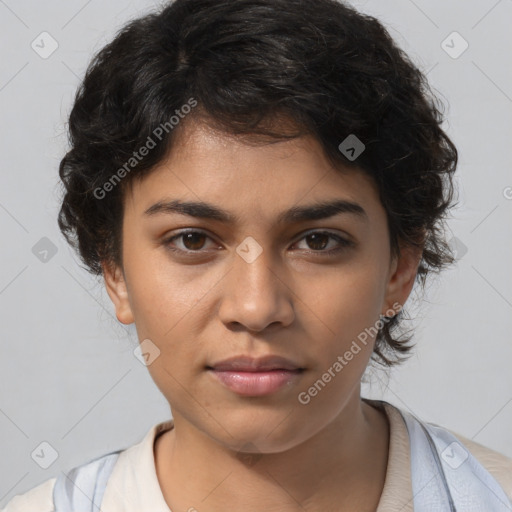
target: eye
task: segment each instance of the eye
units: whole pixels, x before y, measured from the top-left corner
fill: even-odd
[[[295,245],[299,244],[303,239],[307,246],[305,250],[311,254],[325,255],[326,256],[333,255],[355,245],[353,242],[333,233],[324,231],[315,231],[305,234]],[[185,230],[163,241],[163,245],[170,251],[188,254],[201,254],[205,248],[206,242],[208,240],[212,241],[211,237],[202,231],[194,230]],[[327,250],[324,249],[329,246],[329,242],[334,243],[334,247]],[[174,243],[177,241],[181,243]]]
[[[308,247],[306,250],[311,253],[322,255],[332,255],[355,245],[353,242],[333,233],[324,231],[314,231],[306,234],[300,241],[305,240]],[[335,242],[334,247],[328,250],[324,250],[329,244],[329,239]]]
[[[199,251],[204,248],[204,239],[211,239],[206,233],[196,230],[186,230],[188,231],[183,231],[163,241],[163,243],[168,250],[187,253],[201,252]],[[173,247],[173,241],[181,239],[181,243],[182,247]]]

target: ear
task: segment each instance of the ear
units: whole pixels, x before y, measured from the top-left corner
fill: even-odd
[[[406,246],[400,245],[400,255],[395,257],[391,264],[389,278],[386,287],[384,302],[385,310],[380,314],[385,315],[388,310],[395,310],[398,314],[398,310],[402,308],[410,294],[414,284],[418,268],[423,252],[423,247]],[[396,303],[401,306],[397,311]]]
[[[124,274],[118,266],[112,266],[102,262],[103,275],[107,292],[115,307],[117,319],[124,324],[130,324],[134,322],[134,318],[129,301],[129,297]]]

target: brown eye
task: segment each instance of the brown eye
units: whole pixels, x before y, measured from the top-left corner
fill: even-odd
[[[308,233],[297,243],[300,243],[303,239],[306,243],[306,251],[314,254],[323,255],[332,255],[354,246],[354,242],[348,240],[333,233],[318,231]],[[332,240],[334,243],[328,250],[327,248]]]
[[[304,238],[308,241],[308,245],[311,249],[315,250],[323,250],[328,244],[330,236],[324,233],[315,233],[308,235]]]
[[[205,245],[207,239],[211,239],[207,234],[196,230],[191,230],[182,232],[164,240],[163,244],[168,249],[172,251],[187,253],[201,252]],[[181,244],[175,243],[175,241],[181,241]]]
[[[204,241],[206,237],[204,234],[195,232],[190,232],[181,235],[183,241],[183,245],[189,250],[195,251],[196,250],[200,250],[204,245]]]

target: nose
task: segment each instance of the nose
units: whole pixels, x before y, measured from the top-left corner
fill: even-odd
[[[259,332],[273,324],[283,327],[291,324],[295,316],[293,305],[293,293],[285,271],[274,265],[266,255],[268,251],[263,251],[255,260],[249,263],[237,254],[234,259],[233,266],[223,280],[221,303],[219,309],[219,317],[228,328],[241,327],[254,332]]]

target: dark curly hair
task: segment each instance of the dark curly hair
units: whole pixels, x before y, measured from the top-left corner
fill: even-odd
[[[398,47],[378,20],[335,0],[177,0],[124,25],[113,40],[94,56],[78,89],[69,118],[69,151],[60,161],[59,174],[65,188],[57,223],[65,238],[77,250],[89,273],[102,275],[102,262],[122,266],[122,243],[123,193],[134,179],[142,180],[166,155],[182,125],[167,130],[155,141],[155,129],[164,125],[193,99],[197,105],[187,117],[206,119],[212,127],[240,137],[270,142],[310,135],[318,139],[331,163],[361,170],[373,178],[387,214],[392,255],[400,254],[399,243],[424,248],[416,278],[425,289],[426,276],[456,261],[444,237],[444,219],[453,197],[453,177],[457,164],[457,149],[441,127],[443,119],[442,105],[429,86],[425,76]],[[379,330],[372,359],[389,368],[407,358],[411,337],[393,337],[404,314],[403,308]],[[363,152],[354,162],[339,150],[340,143],[352,133],[366,146]],[[157,144],[128,170],[125,164],[151,137]],[[117,169],[120,187],[112,180]]]

